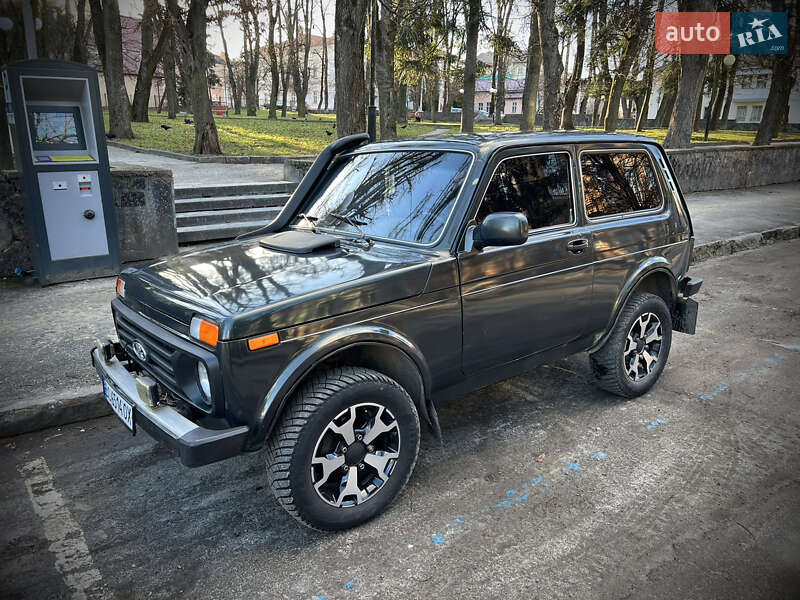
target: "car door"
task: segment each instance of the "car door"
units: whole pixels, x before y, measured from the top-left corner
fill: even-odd
[[[584,331],[591,299],[593,254],[590,240],[576,206],[577,183],[572,150],[568,147],[538,147],[525,150],[517,149],[496,159],[488,177],[478,191],[479,203],[472,210],[478,225],[487,214],[504,211],[522,212],[528,218],[530,230],[527,242],[519,246],[486,248],[461,252],[459,256],[463,326],[462,367],[465,373],[471,373],[516,360],[563,345],[580,337]]]
[[[660,253],[668,242],[668,224],[671,214],[664,201],[664,193],[650,152],[645,145],[585,145],[578,150],[584,209],[597,262],[594,268],[593,301],[587,333],[601,332],[607,327],[615,304],[623,287],[643,261]]]

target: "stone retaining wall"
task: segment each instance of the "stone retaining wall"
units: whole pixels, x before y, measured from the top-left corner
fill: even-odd
[[[760,186],[800,180],[800,143],[775,143],[768,146],[759,146],[733,145],[671,150],[667,151],[681,187],[684,192],[719,190]]]
[[[122,261],[127,262],[149,259],[176,253],[178,249],[175,215],[172,171],[124,164],[114,164],[111,169],[112,183],[120,241]],[[22,183],[18,171],[1,171],[0,179],[0,276],[9,276],[32,271],[33,263],[28,242],[28,229],[25,217],[24,201],[21,189]]]

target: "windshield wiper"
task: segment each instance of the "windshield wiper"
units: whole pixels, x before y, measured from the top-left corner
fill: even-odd
[[[360,225],[366,225],[369,223],[361,221],[354,220],[351,216],[330,212],[328,215],[357,229],[361,237],[360,239],[365,241],[369,245],[373,244],[373,240],[367,236],[365,232],[361,229]]]
[[[305,220],[309,224],[310,228],[313,233],[318,233],[317,229],[314,223],[314,221],[318,220],[318,217],[310,216],[304,213],[299,213],[299,216]]]

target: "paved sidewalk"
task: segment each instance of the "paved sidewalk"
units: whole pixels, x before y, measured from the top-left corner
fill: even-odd
[[[42,288],[20,280],[0,280],[0,368],[2,388],[0,395],[0,437],[75,421],[107,413],[108,409],[100,397],[97,377],[89,365],[88,352],[97,337],[115,337],[109,304],[114,295],[114,278],[106,278],[58,285]],[[688,200],[697,239],[696,256],[707,258],[751,248],[785,237],[796,237],[800,220],[800,182],[755,188],[690,194]],[[765,236],[753,234],[787,226],[796,227]],[[232,168],[239,165],[213,165],[220,168]]]
[[[245,183],[284,180],[283,164],[245,164],[201,163],[156,155],[148,153],[114,147],[108,147],[109,161],[131,164],[172,169],[175,187],[190,186],[218,185],[224,183]]]

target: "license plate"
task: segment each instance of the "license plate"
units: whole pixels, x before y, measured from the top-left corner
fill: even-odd
[[[118,394],[108,382],[103,378],[103,385],[104,395],[108,403],[130,431],[134,433],[134,410],[132,405]]]

